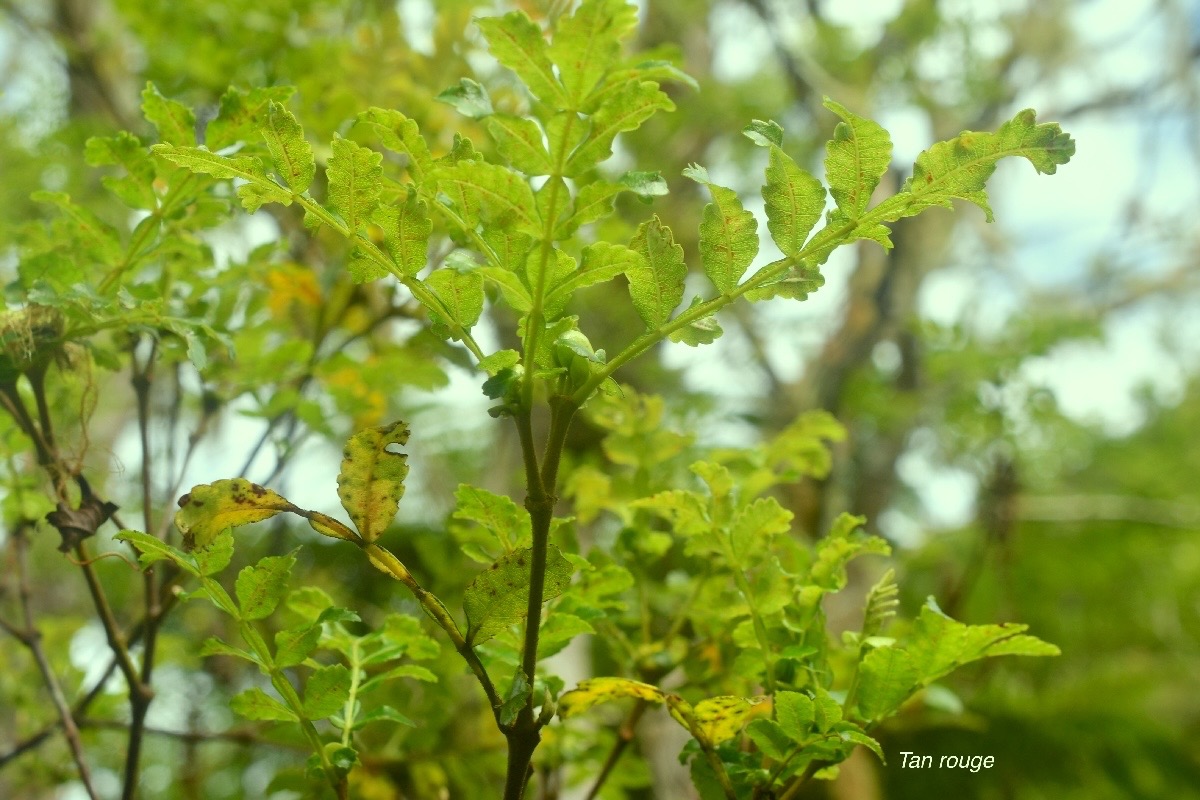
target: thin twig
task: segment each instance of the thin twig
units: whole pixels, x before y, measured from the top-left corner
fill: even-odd
[[[58,680],[41,645],[41,634],[36,626],[32,609],[32,595],[25,566],[26,542],[23,524],[18,524],[11,534],[14,551],[14,560],[18,583],[18,594],[23,614],[25,631],[18,631],[7,623],[4,627],[30,650],[49,692],[82,783],[91,800],[99,800],[92,782],[92,777],[83,748],[80,733]]]

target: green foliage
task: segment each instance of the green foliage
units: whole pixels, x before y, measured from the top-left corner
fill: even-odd
[[[174,515],[182,550],[162,531],[123,530],[116,538],[137,550],[149,598],[168,597],[155,569],[164,569],[224,615],[198,651],[258,671],[227,704],[248,721],[275,723],[312,752],[307,773],[339,798],[368,794],[376,747],[406,766],[405,782],[421,788],[416,762],[462,771],[463,754],[449,751],[456,724],[471,725],[485,747],[508,743],[505,800],[521,800],[531,762],[609,775],[594,747],[569,762],[570,745],[597,726],[570,721],[609,703],[664,706],[691,738],[681,754],[704,798],[791,797],[809,777],[827,775],[860,745],[885,758],[874,728],[959,666],[993,656],[1059,654],[1020,625],[964,625],[927,604],[902,636],[886,637],[899,592],[889,570],[868,594],[862,628],[833,640],[825,602],[848,587],[852,560],[892,553],[862,517],[841,513],[820,538],[784,502],[797,483],[828,478],[844,428],[827,412],[812,412],[741,448],[713,448],[674,428],[662,399],[616,385],[616,372],[664,340],[700,347],[723,334],[717,314],[738,300],[805,299],[825,283],[819,268],[836,248],[865,238],[891,248],[889,224],[957,197],[989,209],[984,186],[1001,157],[1020,155],[1048,174],[1070,158],[1075,144],[1058,127],[1024,111],[994,133],[966,133],[923,152],[900,192],[871,205],[892,155],[886,130],[829,99],[824,105],[841,119],[826,146],[825,181],[835,204],[819,228],[827,189],[784,150],[781,126],[756,120],[743,133],[768,153],[762,190],[768,231],[784,258],[759,265],[759,223],[737,194],[694,164],[682,172],[711,195],[691,233],[677,235],[656,212],[629,231],[615,213],[621,192],[651,203],[667,194],[667,180],[642,164],[618,177],[608,163],[617,139],[676,106],[662,82],[694,83],[669,61],[626,59],[623,43],[637,25],[636,10],[621,0],[586,0],[545,29],[521,10],[476,22],[494,57],[517,79],[519,92],[465,78],[407,114],[379,107],[336,108],[354,122],[287,110],[291,88],[228,89],[198,142],[195,112],[147,85],[141,106],[159,141],[148,148],[130,132],[88,141],[87,161],[121,171],[102,184],[138,221],[126,232],[59,191],[35,196],[61,215],[22,251],[19,273],[25,316],[6,318],[0,389],[20,433],[29,438],[56,494],[51,523],[86,539],[113,513],[81,480],[77,498],[66,487],[83,466],[65,461],[49,431],[43,378],[51,362],[87,385],[88,358],[131,367],[139,392],[153,370],[189,364],[202,394],[196,436],[225,403],[266,421],[265,443],[279,437],[277,475],[299,445],[296,429],[345,443],[336,492],[350,525],[241,476],[193,486]],[[525,502],[467,483],[458,484],[444,536],[397,520],[407,480],[409,423],[378,424],[405,385],[435,386],[446,380],[442,363],[473,370],[497,417],[513,418],[525,483]],[[265,245],[235,268],[219,266],[204,241],[225,222],[235,199],[251,214],[268,205],[290,246]],[[407,591],[360,613],[337,606],[316,581],[293,576],[327,558],[343,586],[366,586],[371,566]],[[237,529],[287,513],[332,540],[254,559]],[[603,672],[571,689],[542,661],[590,635]],[[640,317],[645,331],[599,348],[589,337],[598,309]],[[137,728],[152,684],[118,643]],[[572,418],[586,414],[597,437],[592,450],[567,447]],[[715,290],[683,304],[691,255]],[[389,347],[376,335],[397,317],[420,334]],[[462,132],[437,128],[434,98],[466,118]],[[454,678],[465,666],[486,701],[466,703]],[[334,254],[323,272],[294,263],[310,246]],[[18,413],[21,392],[33,393],[39,420]],[[430,480],[423,501],[447,500],[443,481]],[[468,582],[458,554],[485,567]],[[243,559],[231,590],[224,576],[237,556]],[[144,437],[150,395],[138,395]],[[348,436],[329,420],[354,416]],[[608,308],[627,289],[631,308]],[[487,777],[463,778],[477,794]],[[561,516],[560,493],[576,516]]]

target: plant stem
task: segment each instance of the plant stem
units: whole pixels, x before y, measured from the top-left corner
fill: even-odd
[[[540,467],[534,446],[529,411],[519,414],[516,420],[525,464],[528,490],[525,505],[530,514],[532,526],[532,538],[529,592],[522,657],[522,670],[531,689],[535,680],[549,535],[555,505],[558,470],[567,433],[576,408],[567,398],[552,398],[550,427]],[[509,751],[504,800],[522,800],[534,753],[540,741],[540,722],[533,717],[534,695],[532,690],[513,726],[505,732],[509,745]]]
[[[79,731],[58,680],[41,645],[41,634],[34,621],[31,598],[32,594],[25,565],[26,551],[26,540],[22,523],[11,532],[14,551],[15,570],[18,582],[18,594],[23,615],[24,631],[19,631],[8,625],[3,626],[30,650],[49,692],[82,783],[91,800],[99,800],[93,785],[91,773],[85,756]]]
[[[635,736],[635,727],[650,705],[647,701],[639,699],[621,724],[617,730],[617,738],[605,761],[597,775],[584,800],[595,800],[604,784],[612,773],[623,752],[633,740]]]

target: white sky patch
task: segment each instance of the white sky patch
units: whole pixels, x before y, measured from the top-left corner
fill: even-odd
[[[433,28],[435,20],[435,11],[433,3],[429,0],[400,0],[397,4],[397,12],[402,24],[405,40],[414,51],[424,55],[433,55],[435,50],[435,42],[433,34]]]
[[[1031,383],[1049,388],[1053,391],[1063,411],[1076,419],[1098,422],[1112,435],[1126,435],[1143,422],[1142,410],[1134,395],[1135,390],[1148,385],[1160,400],[1169,400],[1182,394],[1186,377],[1175,361],[1169,359],[1160,341],[1155,316],[1147,312],[1126,314],[1109,322],[1104,344],[1080,343],[1062,346],[1046,357],[1027,360],[1021,375]]]

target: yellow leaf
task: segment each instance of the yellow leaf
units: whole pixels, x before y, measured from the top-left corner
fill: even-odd
[[[597,704],[625,698],[632,697],[657,704],[664,703],[665,694],[658,688],[648,684],[633,680],[613,677],[603,677],[585,680],[579,683],[576,688],[562,695],[559,700],[558,711],[560,717],[565,718],[584,712]]]
[[[703,739],[708,745],[716,745],[735,737],[750,718],[771,710],[768,698],[763,696],[748,698],[732,696],[721,696],[704,700],[696,704],[693,709],[695,728],[693,732]]]
[[[267,519],[283,511],[294,511],[295,507],[279,494],[243,478],[239,478],[195,486],[178,500],[180,509],[175,516],[175,524],[182,534],[184,548],[189,551],[206,548],[223,530]]]
[[[341,471],[338,477],[338,494],[343,506],[365,541],[373,542],[383,533],[397,513],[399,500],[404,492],[404,480],[408,472],[407,455],[393,451],[393,447],[404,445],[408,441],[409,429],[406,423],[398,421],[392,424],[365,429],[353,435],[345,446]]]

